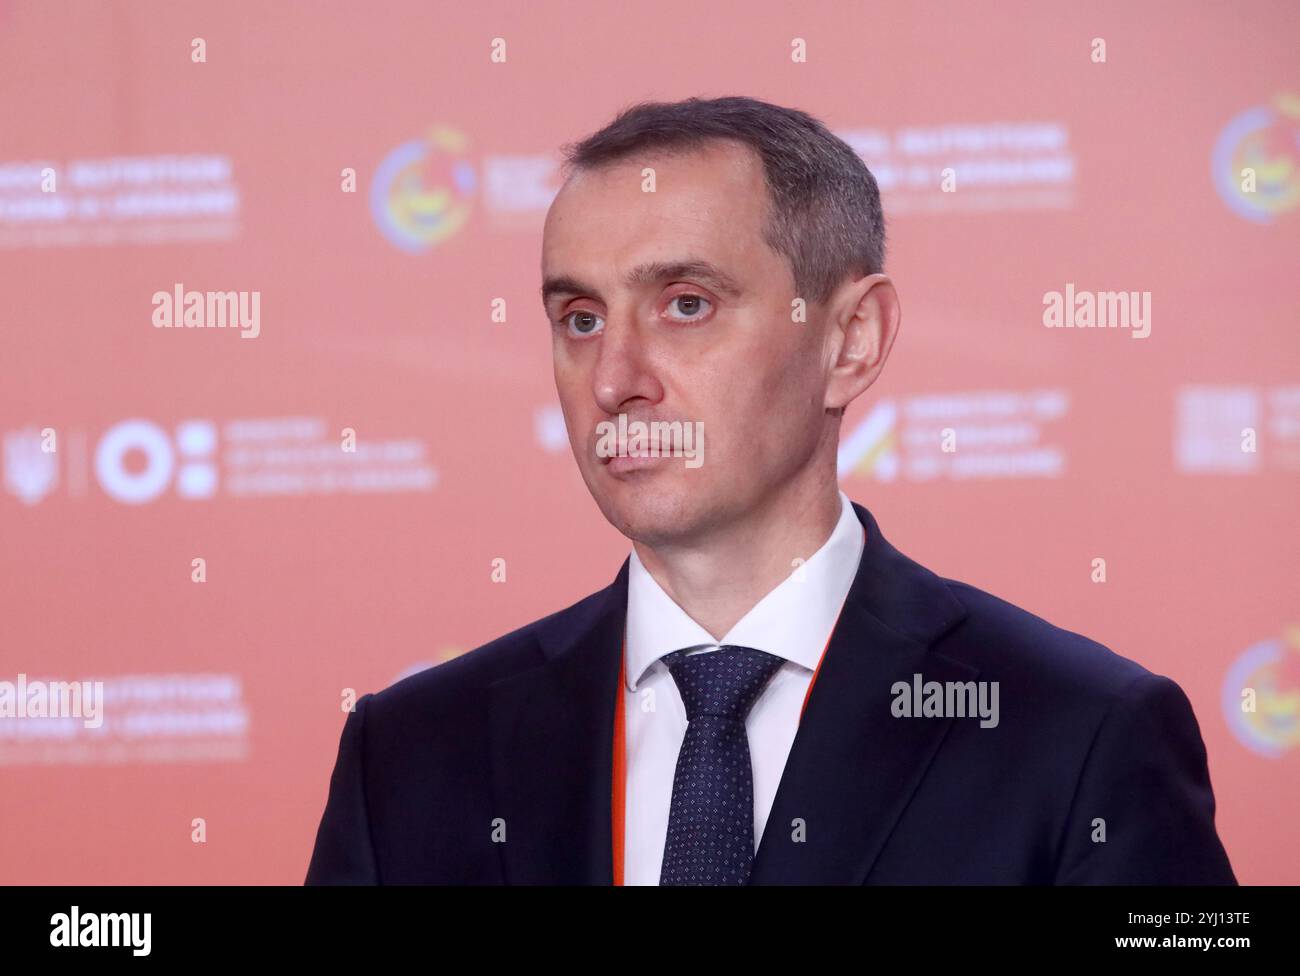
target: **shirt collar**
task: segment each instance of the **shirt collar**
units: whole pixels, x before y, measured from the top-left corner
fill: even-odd
[[[752,607],[719,642],[680,608],[644,567],[633,548],[630,556],[626,629],[626,678],[629,691],[635,691],[648,669],[665,654],[680,649],[734,644],[766,651],[812,670],[816,668],[855,577],[864,547],[864,530],[847,495],[840,490],[841,515],[830,537],[802,566],[801,580],[794,572]]]

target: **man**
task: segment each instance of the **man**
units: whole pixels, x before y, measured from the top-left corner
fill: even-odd
[[[547,215],[542,252],[543,298],[552,330],[556,385],[579,471],[605,518],[632,541],[632,551],[611,585],[566,609],[360,700],[346,722],[307,881],[386,883],[744,884],[777,883],[1236,883],[1217,833],[1205,751],[1189,701],[1174,682],[967,584],[940,578],[891,547],[871,514],[837,489],[837,447],[842,413],[879,376],[900,326],[899,298],[883,271],[884,223],[874,179],[853,151],[811,116],[744,97],[639,105],[567,152],[568,177]],[[703,430],[692,456],[611,449],[607,425],[619,420]]]

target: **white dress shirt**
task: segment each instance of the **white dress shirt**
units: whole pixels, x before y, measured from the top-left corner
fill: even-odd
[[[840,490],[842,513],[830,537],[813,555],[748,611],[718,643],[668,596],[633,552],[630,557],[626,630],[626,682],[625,689],[626,767],[624,885],[658,885],[664,852],[677,757],[688,725],[684,706],[673,677],[659,658],[673,651],[688,648],[712,651],[725,644],[758,649],[786,659],[751,709],[746,721],[754,785],[754,839],[756,852],[797,730],[804,697],[858,569],[864,543],[864,530],[846,494]]]

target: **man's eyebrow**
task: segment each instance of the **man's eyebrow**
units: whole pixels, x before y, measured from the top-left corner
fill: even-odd
[[[699,280],[726,296],[732,298],[740,297],[743,290],[738,282],[729,274],[710,262],[698,259],[686,259],[666,262],[660,261],[644,263],[630,270],[624,277],[624,284],[630,287],[682,278]],[[585,294],[600,298],[598,290],[583,283],[568,275],[561,275],[547,278],[540,289],[544,305],[557,295],[570,295]]]

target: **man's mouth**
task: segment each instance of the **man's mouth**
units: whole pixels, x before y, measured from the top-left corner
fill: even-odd
[[[637,456],[618,456],[602,458],[602,463],[608,466],[610,473],[615,475],[642,470],[652,467],[661,462],[670,459],[663,456],[642,454]]]

